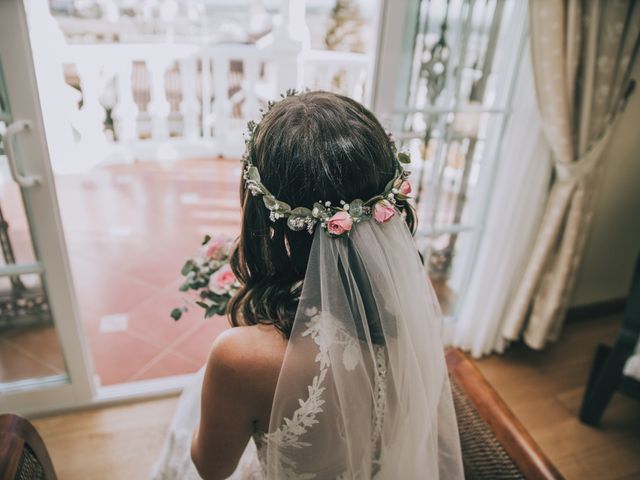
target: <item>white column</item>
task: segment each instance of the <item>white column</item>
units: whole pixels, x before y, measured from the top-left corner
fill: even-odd
[[[204,53],[201,58],[202,67],[201,76],[201,98],[202,120],[202,137],[206,139],[211,137],[211,71],[210,73],[211,65],[211,59],[208,53]]]
[[[217,53],[213,61],[214,93],[214,136],[219,153],[222,153],[226,141],[225,130],[225,126],[230,119],[230,110],[228,93],[229,89],[228,77],[230,64],[229,59]]]
[[[90,145],[96,146],[106,143],[106,138],[104,134],[105,109],[101,104],[99,99],[103,91],[104,82],[100,74],[100,64],[89,60],[84,59],[77,61],[77,68],[80,79],[80,83],[82,92],[82,107],[79,112],[80,121],[78,125],[81,141],[86,146]]]
[[[150,101],[148,105],[148,113],[150,114],[152,123],[152,138],[157,139],[164,139],[168,137],[168,118],[171,108],[166,96],[165,81],[165,74],[169,62],[166,58],[158,57],[147,60],[147,64],[150,74]]]
[[[306,0],[281,0],[281,16],[282,20],[278,30],[278,34],[285,35],[287,39],[302,43],[303,49],[308,49],[310,44],[310,33],[306,21]]]
[[[258,58],[253,57],[244,60],[244,85],[243,89],[245,93],[244,112],[244,116],[247,120],[252,119],[256,120],[258,116],[258,104],[255,87],[258,80]]]
[[[305,20],[306,0],[281,0],[281,23],[274,33],[272,45],[270,45],[277,70],[276,89],[277,93],[281,93],[290,88],[299,88],[304,86],[304,74],[301,53],[309,49],[309,31]]]
[[[190,56],[180,61],[180,72],[182,96],[182,101],[180,105],[180,109],[183,119],[183,137],[193,140],[199,137],[199,127],[198,123],[199,105],[196,94],[197,75],[196,68],[196,57]]]
[[[120,62],[117,68],[118,101],[112,113],[116,130],[118,141],[124,141],[135,140],[137,137],[137,123],[138,107],[134,100],[132,84],[132,61],[125,59]]]

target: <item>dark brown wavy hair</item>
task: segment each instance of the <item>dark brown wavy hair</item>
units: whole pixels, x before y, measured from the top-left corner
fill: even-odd
[[[250,160],[260,173],[262,182],[276,198],[296,207],[310,207],[319,200],[338,204],[340,200],[349,201],[358,198],[366,200],[382,192],[395,173],[394,147],[387,134],[373,114],[358,102],[344,96],[322,91],[314,91],[286,97],[270,108],[254,131]],[[243,287],[230,301],[227,308],[233,326],[260,324],[272,324],[288,339],[292,327],[314,236],[304,231],[294,231],[288,228],[284,219],[272,222],[260,196],[253,197],[241,180],[242,227],[231,256],[231,268]],[[411,232],[415,231],[415,214],[409,204],[400,207]]]

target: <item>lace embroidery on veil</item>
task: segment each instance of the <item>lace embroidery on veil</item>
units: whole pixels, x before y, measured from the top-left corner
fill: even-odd
[[[290,418],[284,418],[284,423],[275,431],[258,435],[256,441],[260,461],[266,471],[265,445],[276,447],[281,453],[279,457],[280,467],[285,479],[294,479],[307,480],[317,477],[312,473],[301,473],[296,471],[297,463],[281,451],[288,449],[312,448],[312,444],[301,440],[301,436],[307,433],[318,421],[317,416],[324,411],[322,407],[325,402],[322,398],[325,388],[323,384],[331,364],[329,350],[337,346],[342,347],[342,364],[347,371],[353,371],[360,362],[360,349],[358,339],[349,334],[333,317],[324,314],[314,307],[305,309],[304,314],[311,319],[304,324],[306,328],[301,335],[312,339],[319,349],[314,361],[319,364],[319,371],[308,387],[308,398],[298,400],[300,407],[295,410]],[[375,346],[375,359],[374,374],[376,395],[374,409],[375,416],[372,420],[374,426],[371,440],[374,445],[374,451],[378,450],[375,446],[380,438],[384,415],[386,395],[386,355],[384,346]],[[336,480],[347,479],[347,471],[336,477]]]

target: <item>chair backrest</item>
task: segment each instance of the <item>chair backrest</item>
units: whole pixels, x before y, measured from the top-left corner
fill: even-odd
[[[484,478],[501,479],[560,480],[564,478],[551,462],[470,359],[458,349],[449,349],[446,353],[446,359],[451,382],[461,441],[466,479],[480,479]]]
[[[40,435],[29,421],[19,416],[10,414],[0,415],[0,480],[56,480],[56,475],[49,455]]]

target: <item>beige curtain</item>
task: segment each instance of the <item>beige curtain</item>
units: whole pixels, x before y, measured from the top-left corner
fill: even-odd
[[[638,54],[640,35],[640,0],[529,0],[531,48],[538,104],[547,139],[553,152],[555,172],[541,224],[527,265],[507,312],[502,333],[506,339],[514,340],[522,337],[531,348],[539,349],[558,336],[584,247],[593,209],[593,200],[597,191],[598,179],[606,163],[605,151],[618,117],[633,86],[630,73]]]

